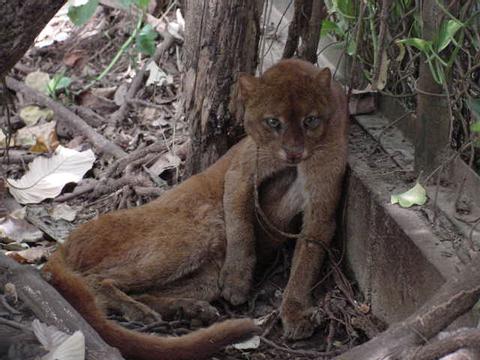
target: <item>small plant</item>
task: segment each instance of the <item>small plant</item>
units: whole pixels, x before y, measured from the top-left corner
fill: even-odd
[[[158,34],[150,24],[146,24],[142,27],[144,16],[150,0],[118,0],[123,7],[127,8],[134,6],[140,9],[135,27],[130,36],[124,43],[113,58],[108,66],[82,90],[86,90],[107,75],[120,58],[133,43],[135,43],[135,50],[150,56],[154,54],[156,46],[156,39]],[[68,15],[71,20],[75,25],[80,26],[84,25],[93,15],[96,9],[99,4],[99,0],[74,0],[69,8]]]
[[[465,24],[455,19],[443,20],[439,31],[433,40],[425,40],[421,38],[415,37],[398,40],[396,44],[411,46],[421,51],[425,57],[428,64],[434,80],[439,84],[442,85],[446,83],[446,70],[450,68],[454,61],[460,48],[461,39],[457,42],[454,36],[458,33],[460,39],[464,36],[460,30],[465,27]],[[452,42],[455,46],[455,49],[450,52],[450,56],[447,58],[442,57],[442,53],[446,53],[444,51]]]
[[[69,91],[68,90],[70,85],[72,81],[71,78],[68,77],[64,75],[64,72],[60,72],[62,73],[55,74],[53,78],[49,81],[47,85],[47,89],[48,95],[54,99],[56,99],[59,92],[64,91],[65,91],[68,96]]]

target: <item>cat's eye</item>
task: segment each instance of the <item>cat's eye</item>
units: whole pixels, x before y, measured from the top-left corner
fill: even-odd
[[[264,120],[267,125],[271,128],[277,130],[281,128],[281,123],[279,119],[273,117],[269,117]]]
[[[303,120],[303,124],[306,129],[313,129],[319,126],[321,122],[321,118],[317,116],[308,116]]]

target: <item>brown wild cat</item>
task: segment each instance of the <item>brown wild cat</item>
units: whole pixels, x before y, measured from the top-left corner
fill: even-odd
[[[103,215],[75,230],[64,245],[52,256],[45,268],[53,284],[77,309],[108,343],[116,347],[129,359],[204,359],[225,345],[249,336],[257,330],[251,319],[229,320],[181,337],[162,337],[137,333],[107,320],[103,314],[107,311],[118,311],[131,320],[151,321],[181,310],[187,316],[209,321],[217,317],[217,311],[208,303],[222,296],[235,305],[247,300],[256,261],[286,240],[280,231],[291,231],[290,224],[295,215],[303,214],[302,226],[295,249],[289,282],[284,292],[281,313],[285,334],[288,338],[297,339],[310,336],[314,330],[310,318],[312,302],[310,292],[318,274],[335,228],[335,211],[340,194],[347,153],[347,107],[343,89],[332,80],[330,71],[299,60],[285,60],[272,67],[259,78],[243,74],[239,76],[236,112],[243,114],[247,136],[212,166],[165,193],[158,199],[141,207]],[[264,231],[266,225],[260,226],[261,218],[276,225]],[[259,208],[254,204],[258,187]]]

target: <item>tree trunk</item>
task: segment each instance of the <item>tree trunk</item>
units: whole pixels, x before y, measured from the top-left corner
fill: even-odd
[[[183,81],[184,104],[183,109],[189,124],[191,141],[189,158],[186,168],[186,176],[192,175],[206,168],[227,151],[238,139],[241,127],[229,111],[229,104],[237,74],[241,72],[253,73],[257,65],[257,54],[260,31],[260,18],[264,1],[244,0],[231,0],[227,1],[215,0],[185,0],[186,25],[184,51],[185,65],[185,73]]]
[[[3,78],[6,74],[21,58],[31,45],[36,37],[66,1],[64,0],[26,0],[22,1],[12,0],[0,0],[0,9],[2,9],[2,15],[0,19],[0,78]]]
[[[423,175],[428,175],[441,164],[443,158],[449,144],[450,115],[448,107],[449,104],[445,95],[435,95],[444,93],[443,87],[435,82],[424,56],[422,56],[419,72],[419,78],[417,82],[417,111],[415,145],[415,169],[417,173],[423,172]],[[422,13],[423,27],[423,38],[427,40],[432,40],[437,33],[444,14],[435,0],[425,0],[423,3]]]
[[[317,52],[320,35],[322,20],[327,16],[327,11],[323,1],[317,0],[295,0],[294,7],[294,16],[289,26],[287,39],[282,57],[289,58],[296,55],[300,58],[313,63],[317,63]]]

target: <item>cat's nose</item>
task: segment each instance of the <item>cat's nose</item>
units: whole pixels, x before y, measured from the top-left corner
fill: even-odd
[[[294,153],[287,153],[287,159],[290,161],[296,162],[302,159],[303,155],[303,152]]]
[[[304,150],[303,146],[297,146],[291,147],[287,146],[283,146],[287,159],[288,160],[294,162],[301,160],[304,154]]]

